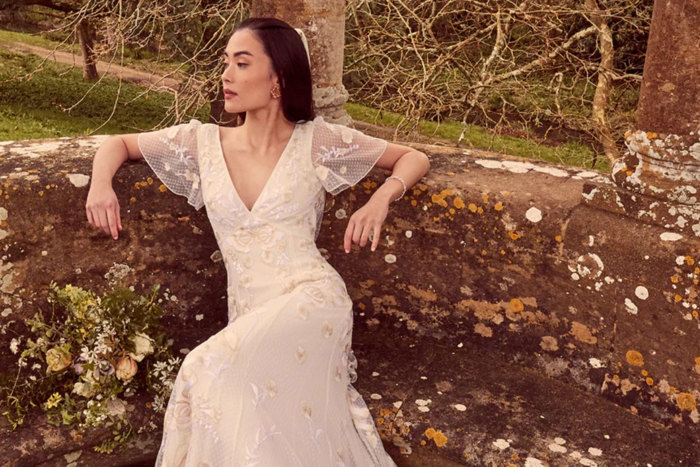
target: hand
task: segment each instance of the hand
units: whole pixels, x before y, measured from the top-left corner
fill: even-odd
[[[371,251],[375,251],[380,239],[381,227],[388,213],[388,203],[380,198],[372,197],[366,204],[352,214],[349,220],[344,237],[344,251],[349,254],[352,243],[357,243],[363,248],[366,244],[371,231],[372,239]]]
[[[119,202],[115,193],[111,186],[105,185],[97,185],[92,184],[90,188],[86,203],[86,213],[88,221],[95,227],[103,230],[106,234],[111,235],[116,240],[118,237],[118,230],[122,230]]]

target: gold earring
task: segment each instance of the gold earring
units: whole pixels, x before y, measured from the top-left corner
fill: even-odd
[[[270,93],[272,98],[277,99],[279,99],[281,96],[280,88],[278,84],[275,84],[271,90]]]

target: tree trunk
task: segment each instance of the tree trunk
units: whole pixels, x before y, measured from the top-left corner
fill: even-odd
[[[610,93],[614,52],[613,37],[606,18],[600,9],[596,0],[585,0],[585,6],[590,12],[590,18],[598,29],[598,47],[600,54],[600,62],[598,70],[598,80],[592,104],[592,116],[595,130],[608,160],[612,163],[620,156],[616,144],[606,121],[606,112],[608,97]]]
[[[94,49],[94,43],[92,34],[92,30],[87,20],[81,20],[77,26],[77,31],[81,46],[84,61],[83,74],[84,79],[94,81],[98,79]]]

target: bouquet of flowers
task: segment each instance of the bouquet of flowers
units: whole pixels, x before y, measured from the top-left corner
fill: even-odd
[[[8,408],[3,412],[14,429],[21,425],[30,407],[41,406],[46,413],[48,422],[55,425],[77,426],[82,429],[93,426],[114,426],[114,437],[94,448],[101,452],[111,452],[129,438],[133,431],[128,414],[130,408],[127,400],[142,386],[153,396],[153,403],[146,404],[159,413],[163,413],[182,359],[173,357],[169,349],[173,340],[168,340],[159,320],[163,313],[155,301],[159,288],[156,284],[148,296],[137,295],[133,289],[120,286],[100,297],[91,292],[69,284],[61,288],[51,281],[48,301],[52,307],[49,319],[40,311],[27,321],[28,333],[11,340],[10,349],[13,354],[19,354],[17,369],[0,375],[0,399]]]

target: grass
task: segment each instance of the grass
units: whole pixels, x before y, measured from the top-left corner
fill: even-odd
[[[463,143],[472,147],[479,148],[512,155],[575,166],[590,168],[595,154],[591,147],[574,141],[568,142],[559,146],[550,146],[539,144],[530,140],[494,134],[481,126],[468,125]],[[377,110],[355,103],[348,103],[345,107],[352,118],[363,121],[396,128],[405,118],[400,114]],[[461,122],[447,121],[438,124],[432,121],[420,120],[419,130],[422,135],[450,140],[456,143],[462,131]],[[609,164],[605,156],[601,155],[596,159],[596,170],[609,171]]]
[[[11,140],[86,135],[96,131],[101,134],[120,134],[147,130],[162,119],[173,98],[168,93],[149,93],[146,97],[136,98],[144,89],[127,83],[122,83],[114,114],[110,117],[119,87],[118,79],[104,78],[101,83],[91,90],[93,83],[84,81],[79,68],[47,62],[42,71],[32,74],[41,61],[40,57],[0,50],[0,140]],[[507,154],[576,166],[590,168],[595,153],[590,147],[576,142],[570,142],[557,146],[546,146],[530,140],[494,134],[482,127],[469,125],[462,144]],[[355,103],[347,103],[346,109],[352,118],[389,127],[397,127],[403,120],[403,115],[374,109]],[[420,134],[456,142],[462,130],[461,123],[453,121],[439,123],[422,120],[419,126]],[[209,108],[205,106],[192,116],[207,122]],[[595,167],[599,170],[609,170],[606,157],[600,156]],[[81,103],[71,110],[66,110],[82,99]]]
[[[150,93],[143,97],[137,98],[144,88],[122,82],[120,92],[118,79],[106,78],[92,89],[93,83],[83,80],[81,69],[52,62],[45,63],[43,71],[29,75],[42,62],[39,57],[0,50],[0,140],[11,140],[86,135],[96,131],[101,134],[116,134],[142,131],[151,128],[162,119],[173,98],[169,93]],[[191,117],[207,121],[209,110],[207,105]],[[117,103],[113,115],[109,118],[116,99]],[[71,110],[66,110],[82,99],[80,103]]]
[[[175,62],[171,62],[164,60],[158,60],[158,57],[150,51],[143,49],[125,49],[123,63],[120,63],[120,59],[118,56],[114,58],[114,63],[143,71],[165,74],[177,70],[180,64]],[[42,47],[53,51],[55,49],[59,51],[71,52],[82,57],[80,43],[69,40],[63,43],[40,35],[0,29],[0,44],[17,42],[29,45]],[[112,57],[100,57],[100,60],[109,62]],[[188,66],[184,66],[181,72],[186,72]]]

